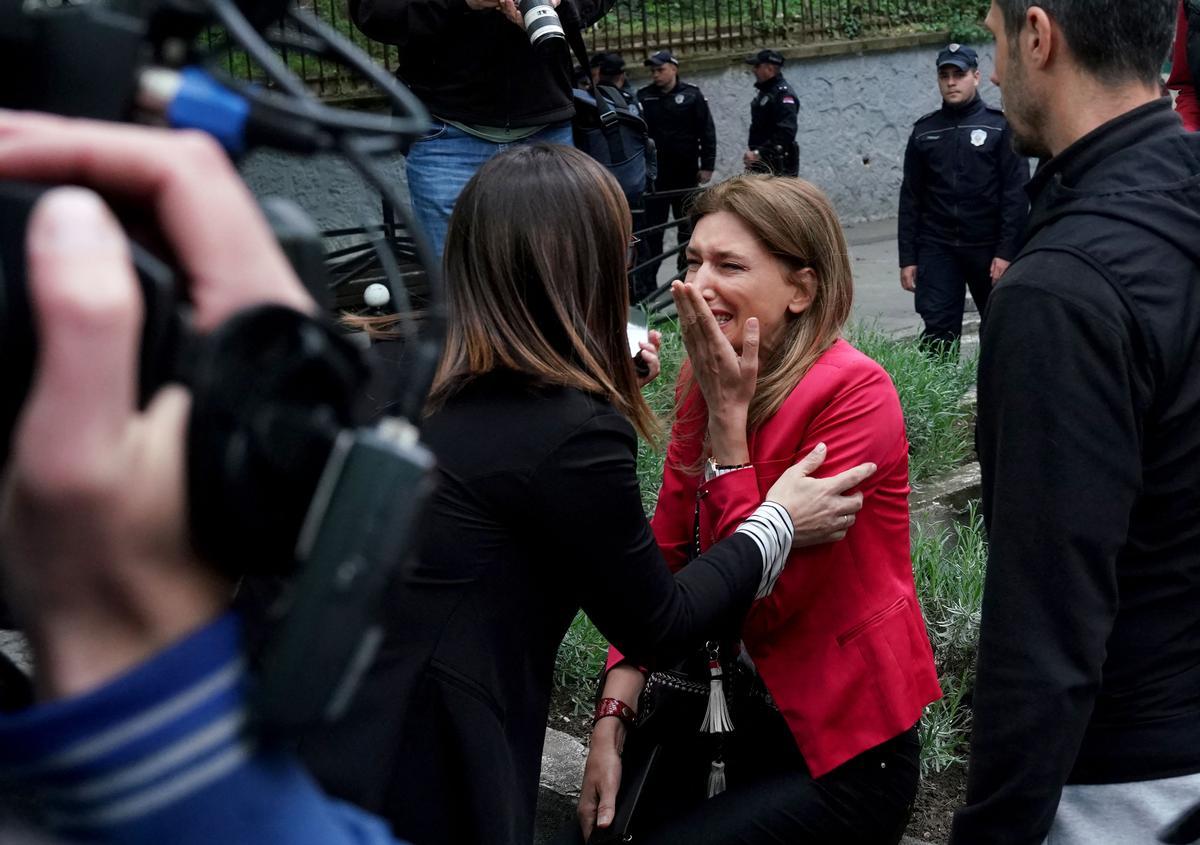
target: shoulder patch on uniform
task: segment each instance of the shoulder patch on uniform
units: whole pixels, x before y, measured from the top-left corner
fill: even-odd
[[[784,104],[798,104],[795,98],[789,94],[785,94],[780,101]]]
[[[915,121],[914,124],[915,125],[919,124],[939,114],[941,110],[934,110],[922,116]]]

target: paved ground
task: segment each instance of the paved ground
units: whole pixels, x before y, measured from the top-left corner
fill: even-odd
[[[846,226],[845,231],[850,249],[855,285],[855,299],[852,319],[859,322],[876,323],[879,328],[889,333],[915,333],[921,326],[920,319],[913,309],[913,295],[900,288],[895,218],[882,221]]]

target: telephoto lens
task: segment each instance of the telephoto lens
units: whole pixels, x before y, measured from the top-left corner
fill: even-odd
[[[532,46],[549,45],[558,40],[565,44],[565,37],[559,16],[550,0],[520,0],[518,8],[523,18],[526,31]]]

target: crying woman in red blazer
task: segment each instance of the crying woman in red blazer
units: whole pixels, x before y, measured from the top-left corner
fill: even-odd
[[[843,539],[806,546],[803,530],[769,594],[750,605],[739,632],[713,632],[709,646],[724,644],[723,675],[735,666],[744,701],[729,700],[733,725],[720,724],[725,711],[709,698],[708,736],[688,724],[660,749],[630,823],[640,842],[898,843],[918,786],[919,750],[916,727],[924,707],[941,695],[913,579],[909,546],[907,438],[896,390],[884,369],[839,337],[852,302],[852,277],[844,237],[830,203],[818,189],[800,180],[746,176],[727,181],[700,196],[692,212],[697,225],[687,250],[688,274],[673,290],[689,355],[678,384],[678,406],[652,529],[668,563],[675,570],[734,530],[760,504],[775,478],[820,443],[827,449],[822,474],[870,461],[879,468],[861,487],[862,510],[846,519]],[[595,724],[580,804],[583,833],[611,825],[622,762],[620,754],[631,719],[604,716]],[[602,695],[637,709],[646,674],[612,652]],[[736,410],[710,415],[708,406]]]

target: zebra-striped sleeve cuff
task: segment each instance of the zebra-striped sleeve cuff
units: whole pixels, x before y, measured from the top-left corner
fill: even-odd
[[[52,826],[60,832],[83,837],[131,824],[188,798],[244,765],[253,753],[246,726],[246,670],[240,650],[240,628],[234,615],[227,614],[129,673],[84,696],[43,704],[18,713],[0,715],[0,775],[36,789]]]
[[[791,518],[785,508],[776,502],[764,501],[762,505],[737,528],[736,533],[745,533],[753,539],[763,556],[763,573],[755,599],[761,599],[770,594],[785,565],[790,552],[794,535],[794,528]]]

